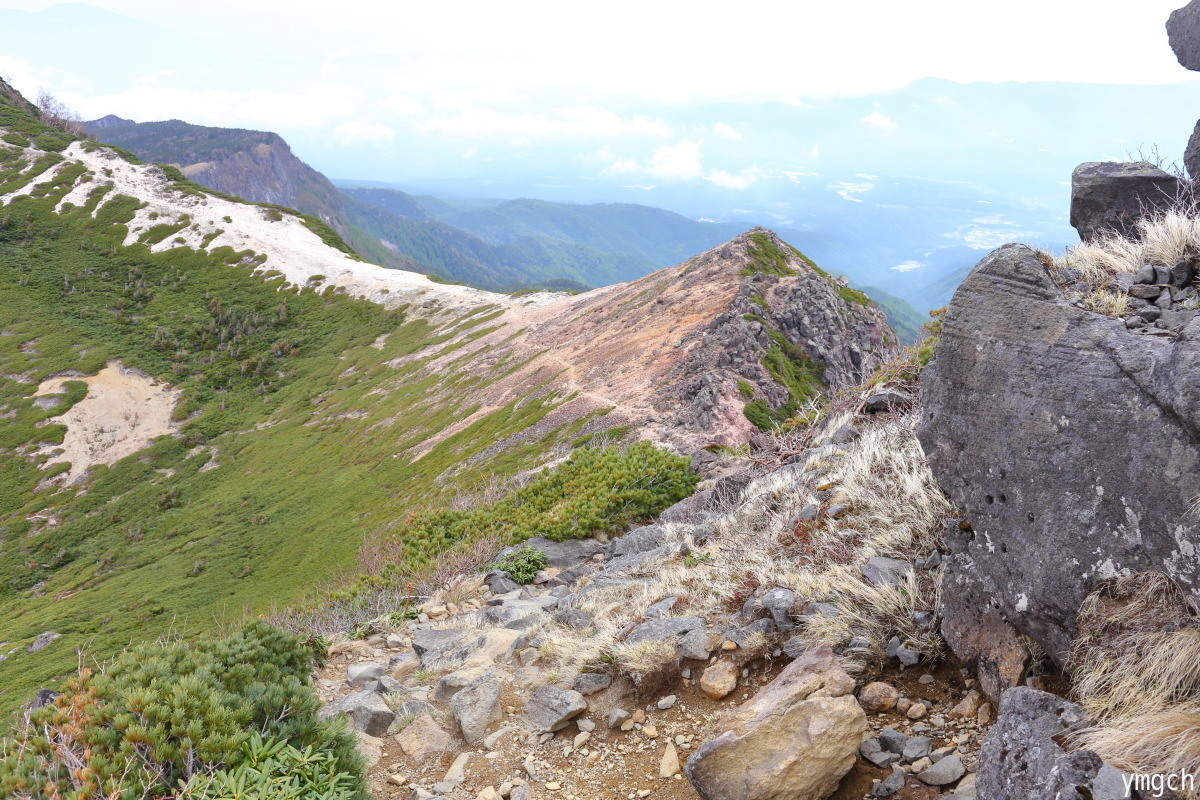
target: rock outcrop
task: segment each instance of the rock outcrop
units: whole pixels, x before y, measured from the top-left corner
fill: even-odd
[[[792,662],[778,677],[743,705],[725,712],[712,739],[704,743],[688,760],[684,772],[703,800],[790,800],[795,797],[820,800],[833,792],[852,764],[866,728],[865,714],[852,695],[854,681],[841,669],[828,646],[821,646]]]
[[[1178,179],[1147,162],[1093,162],[1079,165],[1072,175],[1072,193],[1070,211],[1070,222],[1084,242],[1094,241],[1109,232],[1129,236],[1137,234],[1137,222],[1146,215],[1169,206],[1175,201],[1179,191]]]
[[[1125,780],[1119,771],[1088,750],[1068,751],[1061,744],[1068,734],[1085,726],[1088,718],[1082,708],[1055,695],[1019,686],[1006,692],[1001,702],[999,718],[984,740],[976,785],[978,800],[1057,800],[1061,798],[1086,798],[1120,800],[1129,796]]]
[[[1200,0],[1192,0],[1188,4],[1172,12],[1169,17],[1166,26],[1170,45],[1181,65],[1190,70],[1200,70]]]
[[[958,290],[945,317],[934,360],[922,377],[923,419],[918,435],[939,484],[963,513],[960,527],[949,539],[943,616],[952,627],[957,616],[994,609],[1016,629],[1036,640],[1060,666],[1076,634],[1076,617],[1082,601],[1100,580],[1131,571],[1163,572],[1194,597],[1200,596],[1200,534],[1192,509],[1200,479],[1200,323],[1193,319],[1176,335],[1143,336],[1131,332],[1119,321],[1069,304],[1034,251],[1020,245],[1005,245],[979,263]],[[966,606],[950,606],[956,598],[970,601]]]

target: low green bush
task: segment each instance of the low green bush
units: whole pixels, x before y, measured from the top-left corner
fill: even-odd
[[[15,733],[0,766],[0,796],[52,800],[88,800],[99,797],[114,800],[175,797],[180,786],[202,775],[228,769],[250,780],[254,765],[247,752],[264,753],[251,742],[256,732],[272,740],[271,770],[287,768],[302,776],[301,762],[317,770],[342,792],[328,797],[366,799],[361,764],[352,739],[339,720],[317,721],[319,699],[308,683],[313,653],[304,642],[261,622],[254,622],[234,636],[197,642],[146,643],[129,649],[98,672],[84,669],[70,680],[58,700],[34,712],[27,725]],[[300,757],[292,760],[279,744],[297,750]]]
[[[547,556],[542,550],[526,545],[513,552],[493,562],[492,567],[509,573],[513,581],[519,584],[526,585],[532,583],[538,571],[544,569],[547,565]]]

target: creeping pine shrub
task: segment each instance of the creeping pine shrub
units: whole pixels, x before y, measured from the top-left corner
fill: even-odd
[[[543,551],[528,545],[526,545],[494,562],[492,568],[508,572],[514,582],[524,585],[532,583],[538,571],[544,569],[547,564],[547,557]]]
[[[261,622],[253,622],[238,634],[193,645],[181,641],[136,645],[97,672],[85,669],[71,679],[55,703],[32,712],[18,731],[0,745],[0,796],[34,800],[126,800],[174,797],[182,784],[218,770],[235,770],[246,761],[254,733],[297,749],[306,763],[320,755],[330,772],[350,776],[335,782],[346,792],[329,796],[366,800],[361,764],[352,739],[340,721],[317,721],[319,700],[307,683],[312,654],[305,643]]]
[[[623,447],[580,447],[564,462],[500,500],[471,508],[411,515],[393,529],[387,550],[389,562],[376,573],[336,592],[330,599],[339,601],[371,586],[392,585],[412,576],[447,553],[472,542],[490,538],[500,545],[516,544],[537,536],[556,541],[619,533],[631,523],[651,517],[692,494],[699,478],[690,468],[690,458],[657,448],[645,441]]]
[[[331,753],[310,746],[301,750],[281,740],[265,740],[255,733],[243,746],[242,759],[236,767],[194,777],[179,795],[178,800],[351,800],[360,796],[360,779],[354,774],[339,771],[338,759]]]

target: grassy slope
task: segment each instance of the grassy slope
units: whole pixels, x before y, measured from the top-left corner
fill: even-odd
[[[868,286],[863,288],[863,292],[867,295],[883,309],[887,317],[889,324],[899,337],[901,344],[908,345],[914,344],[919,337],[921,327],[929,321],[929,315],[923,315],[904,300],[876,287]]]
[[[548,394],[493,412],[412,462],[410,447],[470,413],[472,389],[497,377],[463,369],[432,377],[424,374],[421,357],[397,369],[384,364],[443,339],[448,331],[342,296],[276,291],[280,282],[255,278],[230,251],[207,254],[178,250],[153,255],[143,245],[119,246],[135,201],[117,198],[93,220],[86,208],[53,215],[51,208],[69,187],[65,184],[41,198],[22,198],[0,210],[0,385],[2,411],[15,415],[0,449],[0,641],[9,657],[0,663],[0,708],[14,707],[36,689],[77,666],[76,646],[103,658],[132,640],[151,637],[171,627],[191,634],[294,597],[349,563],[362,536],[393,521],[410,509],[535,463],[549,447],[578,433],[568,429],[491,453],[482,451],[539,421],[561,398]],[[61,441],[61,425],[36,426],[48,415],[30,403],[39,379],[70,368],[91,374],[115,357],[182,388],[181,411],[189,414],[180,439],[169,438],[90,477],[86,492],[36,490],[41,473],[25,454],[33,444]],[[23,645],[48,628],[64,637],[37,654],[25,654]],[[8,108],[0,107],[0,125],[21,123]],[[486,315],[460,323],[482,334]],[[370,345],[383,333],[389,334],[381,350]],[[215,450],[218,467],[202,472]],[[36,511],[57,521],[42,525]]]

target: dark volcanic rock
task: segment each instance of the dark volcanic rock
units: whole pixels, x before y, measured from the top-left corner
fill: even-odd
[[[948,543],[947,583],[991,601],[1009,623],[1041,644],[1060,666],[1076,633],[1076,616],[1082,601],[1098,582],[1124,570],[1166,572],[1194,598],[1200,595],[1200,531],[1190,509],[1200,482],[1200,321],[1189,321],[1177,338],[1143,336],[1128,331],[1123,323],[1068,304],[1032,249],[1007,244],[979,263],[957,291],[944,320],[941,341],[922,378],[923,420],[918,435],[934,474],[971,527]]]
[[[1082,708],[1054,695],[1024,687],[1018,687],[1006,691],[1001,702],[998,719],[989,731],[982,744],[976,785],[978,800],[1006,800],[1010,798],[1042,798],[1049,778],[1057,763],[1067,755],[1055,738],[1086,725],[1087,718]]]
[[[1190,137],[1185,150],[1183,159],[1185,167],[1190,177],[1194,180],[1200,177],[1200,121],[1198,121]]]
[[[1200,0],[1193,0],[1186,5],[1172,12],[1166,24],[1169,42],[1180,64],[1190,70],[1200,70]]]
[[[1070,211],[1070,222],[1084,242],[1093,240],[1105,232],[1115,231],[1124,235],[1136,233],[1136,224],[1146,209],[1163,208],[1175,200],[1178,190],[1178,179],[1148,163],[1093,162],[1079,165],[1072,174],[1072,195]]]

